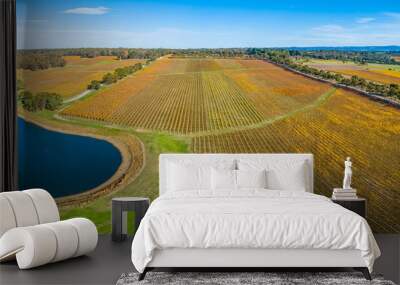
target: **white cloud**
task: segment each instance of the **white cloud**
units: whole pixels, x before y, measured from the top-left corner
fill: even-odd
[[[69,14],[76,14],[95,15],[102,15],[107,13],[111,10],[109,8],[101,6],[97,7],[81,7],[65,10],[64,13]]]
[[[365,20],[360,22],[369,23],[368,25],[364,24],[344,26],[334,25],[326,25],[315,27],[308,31],[304,36],[309,44],[312,45],[318,44],[335,46],[346,45],[397,45],[400,41],[400,22],[396,20],[384,22],[380,22],[375,20],[371,21]],[[364,19],[362,17],[356,20]],[[399,20],[400,18],[400,12],[399,14]],[[396,15],[392,15],[394,18]]]
[[[376,20],[375,18],[369,17],[364,17],[362,18],[358,18],[356,21],[356,23],[361,24],[367,24]]]
[[[324,25],[316,27],[315,26],[312,30],[316,32],[329,33],[336,33],[341,32],[345,29],[341,26],[339,25],[335,25],[333,24],[331,25]]]
[[[400,13],[392,12],[388,12],[383,14],[386,16],[391,17],[398,19],[400,19]]]

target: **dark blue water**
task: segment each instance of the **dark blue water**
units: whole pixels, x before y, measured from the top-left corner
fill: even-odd
[[[50,131],[18,118],[19,166],[19,189],[36,188],[43,188],[47,190],[55,197],[59,197],[78,193],[96,187],[110,178],[118,168],[122,160],[120,152],[111,144],[105,141],[87,137],[65,134],[58,132]]]

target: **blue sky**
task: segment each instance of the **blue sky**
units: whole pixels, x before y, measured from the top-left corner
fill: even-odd
[[[319,1],[309,0],[297,1],[291,0],[269,1],[186,1],[182,0],[160,1],[132,1],[110,0],[106,1],[88,0],[17,0],[17,12],[18,48],[60,48],[83,47],[114,47],[177,48],[260,47],[379,45],[400,45],[400,0],[361,1],[357,0]]]

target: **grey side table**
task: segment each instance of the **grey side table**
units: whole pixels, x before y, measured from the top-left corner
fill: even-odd
[[[343,207],[356,213],[364,218],[366,218],[367,213],[366,212],[366,199],[364,198],[360,198],[360,197],[356,199],[332,199],[333,202],[342,206]]]
[[[118,197],[112,199],[112,241],[122,241],[126,239],[127,235],[127,211],[135,211],[135,224],[136,228],[139,226],[140,222],[144,216],[150,204],[150,200],[148,198],[136,197]]]

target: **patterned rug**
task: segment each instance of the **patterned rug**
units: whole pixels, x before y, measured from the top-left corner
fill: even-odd
[[[138,281],[139,273],[134,273],[122,274],[116,285],[132,285],[141,284],[139,285],[154,284],[160,285],[169,284],[173,285],[196,284],[229,285],[265,284],[270,285],[285,285],[311,284],[346,285],[356,285],[360,284],[377,285],[396,285],[392,281],[384,280],[382,276],[378,275],[372,275],[373,281],[366,280],[360,272],[318,272],[314,273],[310,272],[148,272],[144,280]]]

